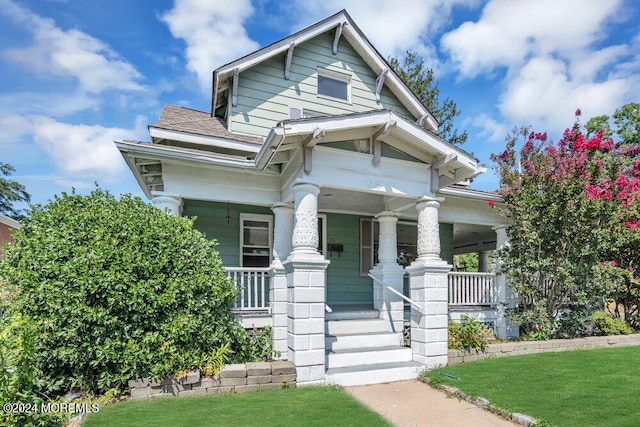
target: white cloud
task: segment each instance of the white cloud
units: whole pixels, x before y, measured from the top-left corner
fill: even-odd
[[[442,37],[442,47],[450,55],[462,78],[474,78],[482,74],[505,75],[498,106],[505,121],[520,125],[532,125],[539,130],[559,131],[573,123],[575,109],[580,107],[585,117],[610,113],[629,99],[629,94],[638,93],[638,70],[630,71],[629,58],[640,49],[631,43],[606,46],[609,37],[618,27],[611,25],[612,20],[625,20],[622,0],[523,0],[516,2],[508,0],[489,0],[477,22],[467,22]]]
[[[618,11],[622,0],[523,0],[516,2],[509,0],[491,0],[485,7],[478,22],[467,22],[442,37],[442,47],[450,53],[463,76],[472,78],[483,72],[490,72],[499,67],[508,67],[522,65],[531,57],[554,53],[569,57],[576,53],[580,53],[603,35],[605,20]]]
[[[510,130],[509,126],[498,122],[487,114],[482,114],[470,120],[470,124],[476,128],[480,129],[479,136],[493,142],[504,142],[504,137],[508,134]]]
[[[74,29],[64,30],[56,26],[53,20],[43,18],[8,0],[0,0],[0,13],[7,15],[18,25],[33,35],[32,43],[26,47],[5,49],[3,53],[7,59],[18,63],[30,71],[46,76],[53,76],[64,79],[71,78],[77,81],[83,90],[92,93],[99,93],[108,89],[131,90],[139,90],[143,88],[135,81],[141,78],[140,73],[129,63],[120,57],[105,43],[83,32]]]
[[[202,88],[211,89],[211,76],[213,70],[241,56],[259,48],[257,43],[249,38],[243,24],[253,14],[253,9],[249,0],[237,0],[233,1],[217,0],[202,1],[196,0],[176,0],[174,8],[164,14],[161,18],[168,26],[174,37],[184,39],[187,45],[186,52],[187,68],[195,73]]]
[[[524,125],[531,124],[543,130],[559,130],[569,126],[573,120],[573,114],[577,108],[581,109],[585,117],[591,117],[602,114],[610,114],[623,103],[624,95],[629,89],[629,81],[622,79],[611,79],[600,82],[585,80],[570,79],[566,63],[562,61],[547,57],[541,57],[533,59],[521,69],[517,76],[510,80],[506,89],[502,96],[499,107],[503,114]]]
[[[96,179],[112,181],[117,180],[124,171],[124,163],[113,141],[128,138],[133,138],[141,133],[141,123],[146,122],[145,118],[138,118],[134,129],[128,129],[95,125],[71,124],[57,121],[47,117],[39,116],[30,119],[33,139],[51,158],[57,167],[67,174],[74,176],[92,174]]]

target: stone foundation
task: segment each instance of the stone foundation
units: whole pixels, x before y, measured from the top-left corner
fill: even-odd
[[[482,351],[472,350],[448,350],[448,366],[484,359],[491,357],[497,357],[538,353],[547,352],[554,352],[571,350],[616,347],[640,345],[640,334],[632,334],[630,335],[605,336],[578,338],[576,339],[562,339],[543,341],[531,341],[511,342],[496,344],[490,344]]]
[[[128,384],[131,390],[131,397],[135,399],[142,398],[172,396],[194,396],[211,395],[223,393],[238,393],[250,391],[296,386],[296,367],[292,362],[284,361],[260,362],[226,365],[221,371],[219,376],[213,377],[202,376],[198,370],[188,372],[186,376],[180,378],[170,377],[163,379],[153,379],[145,378],[134,380],[129,380]]]

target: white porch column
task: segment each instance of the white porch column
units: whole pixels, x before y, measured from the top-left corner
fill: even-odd
[[[151,191],[152,198],[152,203],[157,207],[162,210],[167,210],[174,215],[181,216],[182,212],[182,198],[178,194],[161,192],[162,191]]]
[[[487,251],[482,251],[478,252],[478,272],[485,272],[485,273],[489,271],[489,252]]]
[[[403,288],[404,269],[397,262],[397,227],[398,215],[393,212],[386,211],[377,215],[379,223],[379,244],[378,255],[379,263],[371,270],[371,274],[380,281],[374,281],[374,309],[379,311],[380,317],[389,321],[394,332],[402,332],[404,321],[404,301],[399,296],[388,290],[387,286],[402,294]]]
[[[412,306],[411,313],[411,344],[414,360],[423,364],[429,369],[447,365],[448,341],[448,273],[452,267],[439,257],[440,249],[438,214],[439,202],[435,199],[423,197],[417,201],[416,206],[418,213],[418,257],[410,266],[406,268],[410,275],[410,298],[422,306],[422,311]]]
[[[502,262],[499,257],[496,261],[496,293],[498,306],[497,307],[497,316],[495,328],[497,338],[513,338],[519,336],[519,328],[511,323],[506,314],[506,309],[515,307],[517,303],[513,292],[508,286],[505,274],[501,272]],[[497,237],[496,249],[500,250],[508,246],[508,239],[506,231],[509,226],[494,227]]]
[[[272,320],[272,328],[273,350],[279,355],[278,358],[287,359],[288,355],[287,334],[287,275],[282,261],[287,259],[291,251],[291,243],[293,231],[293,208],[290,204],[280,203],[273,206],[272,210],[274,214],[274,229],[273,260],[271,264],[269,297]]]
[[[293,185],[292,189],[295,194],[295,208],[292,238],[292,252],[284,263],[287,276],[288,304],[287,309],[287,331],[288,359],[296,364],[297,381],[298,385],[323,384],[325,372],[325,296],[326,279],[325,272],[329,262],[317,251],[318,241],[317,218],[317,196],[320,190],[316,185],[305,183],[298,183]]]

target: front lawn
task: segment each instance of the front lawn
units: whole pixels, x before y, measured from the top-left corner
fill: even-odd
[[[145,400],[131,400],[102,407],[99,412],[88,416],[83,426],[87,427],[150,426],[302,426],[390,426],[381,416],[370,410],[338,387],[303,387],[301,388],[268,390],[239,394],[227,394],[215,396],[174,398],[168,397]]]
[[[524,413],[558,426],[640,426],[640,347],[621,347],[616,348],[571,351],[489,359],[454,366],[432,371],[425,374],[435,383],[446,383],[458,388],[470,396],[482,396],[498,407],[514,412]]]

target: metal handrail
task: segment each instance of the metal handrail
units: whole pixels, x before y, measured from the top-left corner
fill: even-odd
[[[423,307],[419,304],[386,284],[374,276],[370,274],[368,274],[369,277],[380,284],[385,287],[385,289],[399,296],[404,300],[408,302],[415,307],[421,312],[424,313],[423,311]]]

